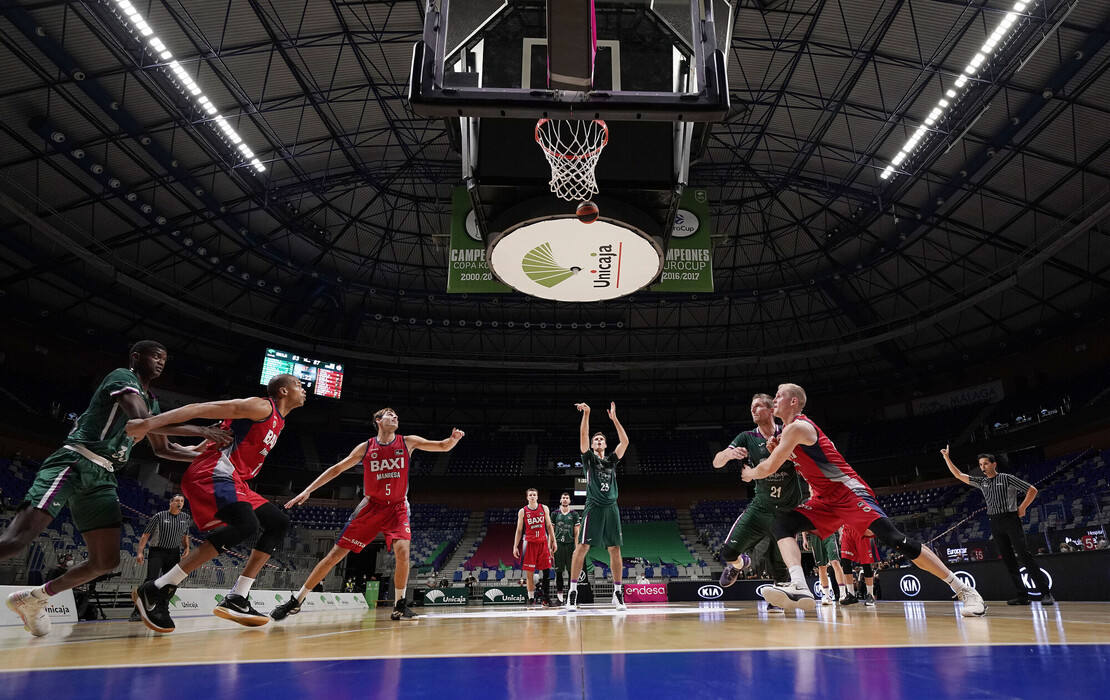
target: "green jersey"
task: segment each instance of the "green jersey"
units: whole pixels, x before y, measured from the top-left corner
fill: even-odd
[[[587,482],[587,507],[591,505],[611,505],[616,504],[618,495],[616,468],[622,460],[614,452],[604,458],[600,458],[592,450],[588,450],[582,454],[582,461]]]
[[[574,541],[575,531],[575,527],[581,524],[581,513],[577,510],[571,510],[564,515],[559,508],[552,510],[552,519],[557,543],[570,543]]]
[[[121,394],[136,393],[145,403],[151,415],[159,412],[157,400],[143,389],[138,376],[130,369],[118,368],[109,373],[100,384],[93,396],[86,411],[80,415],[66,439],[66,444],[79,444],[93,453],[110,461],[118,468],[127,462],[134,440],[126,434],[125,426],[129,418],[121,408],[117,399]]]
[[[793,463],[786,461],[777,472],[755,482],[755,497],[752,503],[784,510],[793,508],[803,501],[803,490],[800,478]],[[753,467],[769,457],[770,453],[766,446],[767,439],[756,429],[741,433],[735,437],[730,446],[748,448],[748,461]],[[776,435],[781,431],[776,427]]]

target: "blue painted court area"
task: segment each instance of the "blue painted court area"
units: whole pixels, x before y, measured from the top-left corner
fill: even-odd
[[[811,697],[954,698],[997,697],[1105,697],[1110,683],[1110,645],[1048,645],[1044,646],[981,646],[764,650],[751,651],[465,657],[278,662],[214,665],[158,666],[3,673],[0,697],[50,697],[148,700],[161,697],[224,698],[404,698],[427,697],[472,698],[691,698],[741,696],[806,698]]]

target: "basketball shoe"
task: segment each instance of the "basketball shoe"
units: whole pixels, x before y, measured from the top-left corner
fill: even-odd
[[[785,612],[784,608],[774,605],[770,603],[767,604],[766,612],[772,614],[784,614]]]
[[[400,620],[410,620],[415,619],[416,615],[408,606],[406,601],[403,599],[397,601],[393,610],[390,615],[391,620],[397,621]]]
[[[845,605],[844,606],[856,604],[860,602],[858,597],[850,591],[847,591],[841,601],[841,605]]]
[[[568,611],[577,611],[578,592],[575,590],[571,590],[568,594],[566,600],[566,604],[565,606]]]
[[[956,593],[956,597],[964,604],[960,614],[965,617],[976,616],[983,616],[987,609],[984,601],[981,595],[973,588],[966,586],[963,589]]]
[[[294,592],[290,599],[276,607],[270,614],[271,618],[276,621],[284,619],[288,616],[298,614],[301,609],[301,602]]]
[[[614,589],[611,601],[614,607],[619,611],[628,610],[624,600],[623,590],[618,589]]]
[[[877,604],[874,597],[872,593],[867,593],[863,599],[864,606],[869,607],[873,607]]]
[[[269,617],[253,608],[248,598],[237,594],[228,594],[223,599],[213,610],[213,614],[224,619],[232,621],[245,626],[254,627],[265,625],[270,621]]]
[[[806,610],[814,610],[816,606],[815,597],[807,586],[799,586],[792,583],[778,584],[764,588],[761,594],[768,603],[789,610],[801,609]]]
[[[20,616],[24,624],[24,628],[34,636],[43,636],[49,633],[51,626],[51,621],[45,609],[48,604],[48,599],[36,597],[31,589],[11,593],[7,598],[6,603],[7,607]]]
[[[169,603],[175,592],[177,587],[173,585],[167,585],[160,589],[156,587],[153,581],[148,581],[132,592],[132,598],[139,612],[143,623],[151,630],[162,633],[174,632],[175,624],[169,614],[168,609]]]
[[[740,558],[741,562],[741,567],[735,566],[731,563],[726,562],[726,566],[719,580],[719,585],[724,588],[730,587],[737,581],[743,569],[750,565],[750,557],[746,554],[741,554]]]

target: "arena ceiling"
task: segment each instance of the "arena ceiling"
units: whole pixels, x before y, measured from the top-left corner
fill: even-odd
[[[608,303],[574,306],[515,295],[446,295],[450,193],[461,174],[442,122],[416,117],[405,101],[412,47],[423,29],[423,1],[257,0],[143,0],[133,5],[178,64],[170,66],[114,2],[23,1],[3,3],[0,100],[0,292],[9,315],[103,337],[155,335],[211,359],[274,343],[370,363],[382,361],[430,372],[475,363],[498,370],[628,370],[707,378],[740,375],[853,377],[865,382],[964,362],[1103,315],[1110,285],[1110,244],[1103,223],[1110,211],[1110,4],[1091,0],[1031,2],[943,119],[929,125],[918,149],[883,180],[884,171],[1015,3],[997,0],[744,0],[738,4],[728,62],[733,113],[713,130],[705,156],[691,168],[691,185],[708,187],[714,220],[715,293],[679,296],[644,293]],[[210,99],[221,125],[189,95],[194,86]]]

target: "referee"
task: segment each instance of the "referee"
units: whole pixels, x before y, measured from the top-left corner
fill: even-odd
[[[1007,601],[1009,605],[1029,605],[1030,600],[1020,574],[1018,558],[1040,593],[1042,605],[1054,605],[1055,601],[1044,573],[1036,563],[1027,545],[1021,519],[1039,491],[1027,482],[1013,475],[997,472],[997,458],[992,454],[978,454],[979,466],[985,476],[971,476],[962,472],[952,463],[947,446],[941,452],[950,472],[960,481],[978,488],[982,491],[986,502],[993,538],[997,544],[1004,563],[1010,574],[1018,593],[1017,597]],[[1019,495],[1023,495],[1022,501],[1018,501]]]
[[[176,494],[171,498],[168,509],[157,513],[150,518],[137,546],[136,562],[144,563],[144,551],[149,540],[150,544],[149,554],[145,558],[147,568],[144,582],[158,578],[176,566],[182,557],[189,555],[190,547],[188,533],[192,523],[191,516],[181,510],[186,502],[182,494]]]

